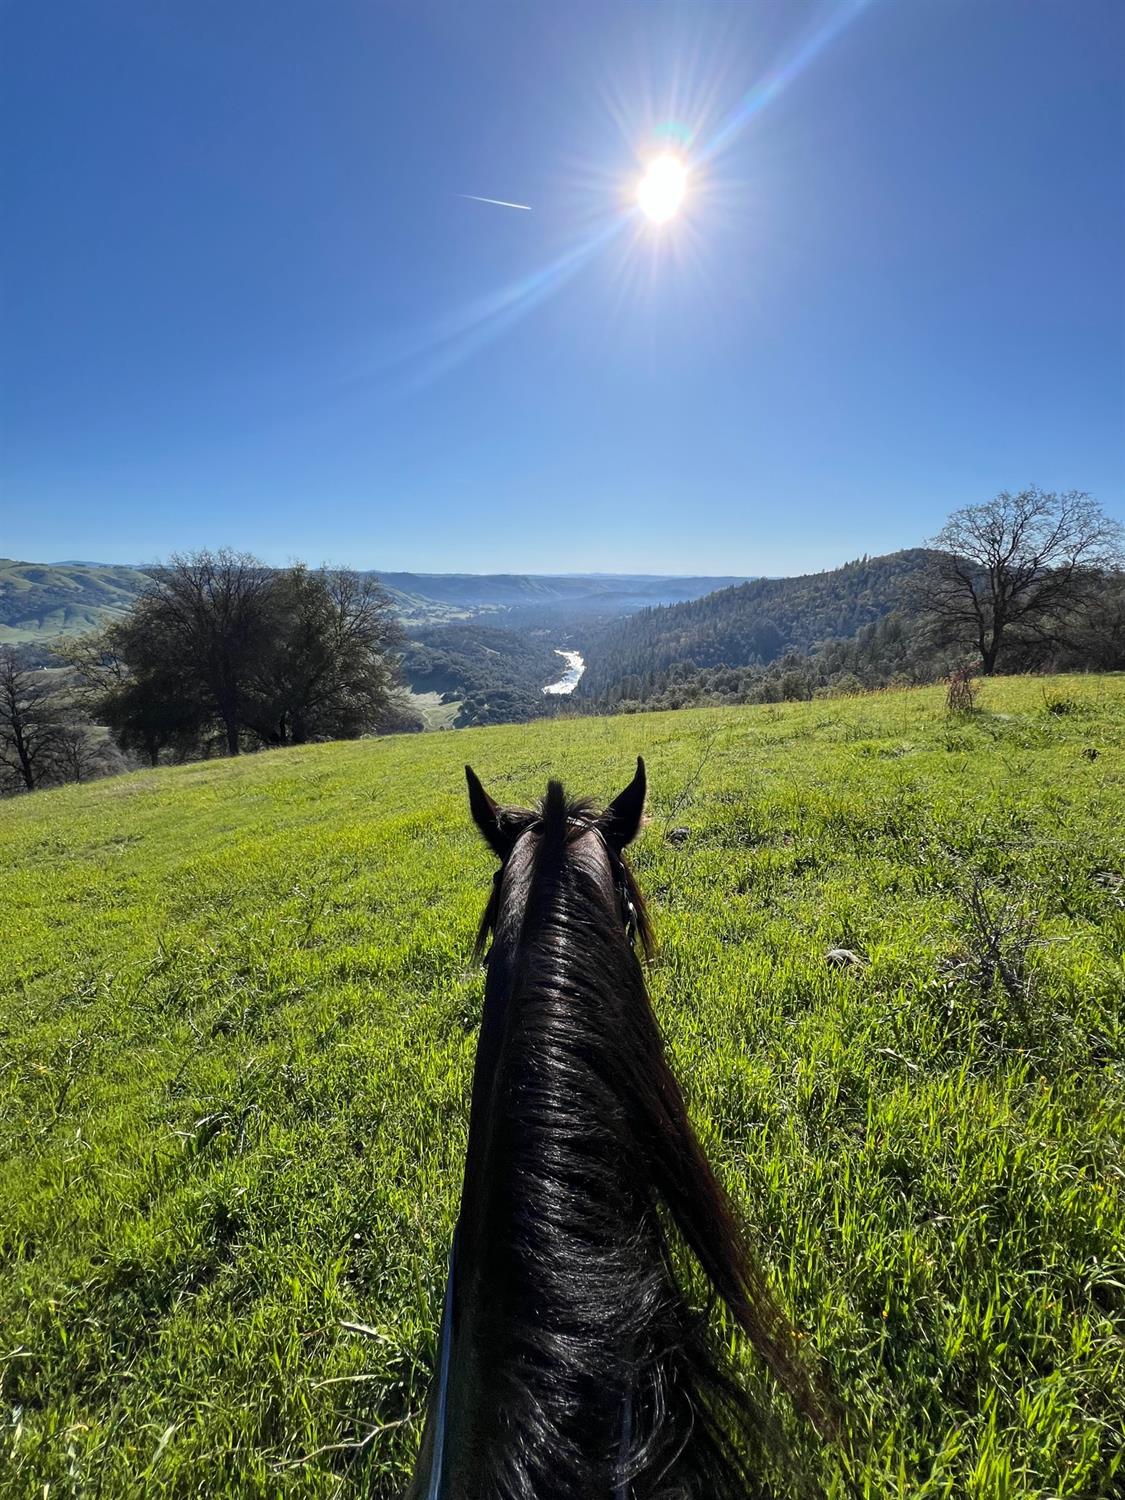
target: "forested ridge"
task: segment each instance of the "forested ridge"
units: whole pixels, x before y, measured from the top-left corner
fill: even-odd
[[[583,699],[599,698],[635,678],[641,680],[677,665],[685,669],[768,665],[791,651],[806,652],[825,641],[847,639],[896,611],[908,611],[932,554],[920,547],[873,558],[863,557],[834,570],[790,578],[758,579],[685,603],[645,610],[584,639],[589,661],[580,689]]]

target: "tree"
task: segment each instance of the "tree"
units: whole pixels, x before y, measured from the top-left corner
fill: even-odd
[[[264,744],[304,743],[310,738],[348,738],[398,721],[403,711],[396,679],[395,653],[403,638],[391,597],[376,579],[345,569],[310,569],[300,563],[274,576],[269,603],[273,629],[270,649],[262,654],[247,693],[246,721]]]
[[[1097,587],[1100,579],[1120,562],[1123,532],[1088,494],[1074,491],[1059,495],[1033,488],[1014,494],[1003,492],[987,503],[956,510],[930,545],[936,550],[924,585],[925,601],[939,639],[946,644],[971,645],[979,653],[984,674],[991,675],[1005,646],[1017,644],[1053,647],[1064,638],[1066,623]]]
[[[93,633],[63,641],[55,647],[55,655],[74,669],[77,679],[71,695],[93,721],[107,726],[120,750],[143,756],[152,767],[158,764],[162,753],[171,747],[180,759],[197,752],[207,733],[214,728],[214,716],[201,701],[200,685],[180,656],[175,630],[169,630],[161,612],[139,604],[128,618]]]
[[[372,730],[413,727],[398,690],[396,649],[402,637],[390,597],[377,580],[346,570],[310,570],[301,564],[275,572],[245,554],[198,552],[157,569],[153,586],[123,619],[96,635],[69,642],[61,654],[79,672],[90,717],[108,726],[120,748],[144,754],[153,766],[169,748],[179,757],[206,752],[219,736],[233,755],[246,737],[268,746],[303,742],[311,738],[350,737]]]
[[[82,782],[118,773],[127,768],[112,740],[97,731],[84,716],[72,710],[59,724],[54,761],[55,775],[59,781]]]
[[[253,556],[224,549],[214,553],[205,549],[186,555],[174,554],[168,563],[153,570],[154,588],[140,600],[128,619],[128,640],[121,642],[131,669],[133,656],[151,657],[151,649],[142,639],[148,631],[163,647],[163,662],[176,678],[188,677],[194,686],[193,701],[211,711],[221,724],[229,754],[238,755],[249,687],[273,641],[271,598],[274,576]]]
[[[6,781],[31,792],[55,775],[60,757],[62,728],[61,716],[44,672],[25,669],[14,650],[4,647],[0,652],[0,772]]]
[[[176,759],[192,758],[201,752],[205,739],[205,720],[191,691],[182,691],[185,685],[182,676],[173,671],[155,670],[128,678],[104,698],[95,716],[107,726],[122,751],[143,756],[153,768],[158,765],[163,752],[172,750]]]
[[[1125,572],[1105,576],[1102,584],[1085,603],[1082,609],[1068,625],[1066,641],[1055,659],[1054,665],[1063,670],[1119,671],[1125,668]]]

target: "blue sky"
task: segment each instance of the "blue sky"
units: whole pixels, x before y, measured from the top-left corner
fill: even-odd
[[[1115,517],[1125,516],[1125,7],[1117,0],[695,0],[677,5],[610,0],[323,0],[0,0],[0,271],[0,556],[135,561],[202,544],[243,546],[265,557],[427,570],[795,573],[919,542],[956,506],[1029,484],[1091,490]],[[684,213],[661,230],[639,221],[631,194],[650,154],[681,150],[691,173]],[[532,205],[530,214],[457,197],[474,193]]]

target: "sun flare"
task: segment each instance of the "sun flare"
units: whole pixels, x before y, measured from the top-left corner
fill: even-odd
[[[687,187],[687,171],[683,162],[675,155],[665,154],[653,159],[649,164],[637,188],[637,202],[644,215],[654,224],[664,224],[673,218],[681,207]]]

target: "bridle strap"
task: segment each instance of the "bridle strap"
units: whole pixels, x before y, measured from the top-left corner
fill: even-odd
[[[597,834],[605,849],[614,874],[614,883],[626,936],[630,946],[635,946],[638,937],[640,922],[638,911],[630,893],[624,865],[620,855],[609,842],[601,828],[594,824],[590,828]]]
[[[581,819],[570,819],[571,822],[597,835],[605,851],[613,872],[614,886],[625,934],[630,947],[636,946],[640,930],[640,917],[635,903],[630,893],[628,881],[621,855],[614,849],[597,823]],[[493,930],[499,913],[500,889],[506,867],[506,862],[494,871],[486,922],[490,917]]]

